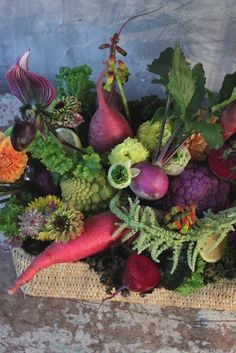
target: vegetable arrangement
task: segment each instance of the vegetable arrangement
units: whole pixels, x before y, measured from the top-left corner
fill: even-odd
[[[152,82],[164,87],[166,98],[164,102],[158,98],[146,97],[137,102],[128,102],[125,93],[125,87],[129,74],[128,67],[116,56],[128,54],[119,45],[120,34],[129,19],[112,37],[110,43],[101,44],[100,49],[109,49],[108,58],[97,82],[97,108],[95,108],[95,85],[89,80],[91,70],[86,64],[73,69],[62,67],[56,77],[57,89],[46,79],[28,70],[29,50],[8,70],[7,77],[12,93],[22,101],[21,111],[22,119],[15,122],[11,130],[0,136],[0,193],[6,204],[0,211],[1,221],[0,227],[12,246],[20,246],[30,251],[28,244],[41,244],[39,254],[7,291],[11,295],[32,279],[39,271],[58,263],[67,263],[84,260],[101,275],[101,280],[107,287],[111,297],[126,290],[145,293],[161,285],[186,296],[207,283],[217,280],[224,276],[219,270],[223,266],[225,274],[236,277],[236,264],[231,255],[236,243],[232,240],[236,218],[235,188],[236,172],[236,90],[235,73],[226,75],[218,94],[209,91],[206,87],[205,73],[201,63],[191,67],[179,46],[166,48],[147,68],[155,77]],[[134,113],[137,109],[143,113],[138,122]],[[117,289],[111,295],[112,288]]]

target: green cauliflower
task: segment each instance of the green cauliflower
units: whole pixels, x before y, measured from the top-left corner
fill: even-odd
[[[128,161],[131,161],[131,164],[133,164],[145,161],[149,157],[149,153],[147,149],[136,139],[128,137],[121,143],[114,147],[108,157],[110,165],[117,164],[123,164]]]
[[[137,132],[137,137],[138,139],[147,150],[152,153],[155,150],[160,132],[161,128],[161,121],[158,121],[154,123],[151,123],[151,121],[147,121],[140,125],[140,126]],[[171,135],[171,129],[172,131],[171,125],[168,121],[165,126],[165,128],[162,141],[162,146],[164,146],[170,137]]]

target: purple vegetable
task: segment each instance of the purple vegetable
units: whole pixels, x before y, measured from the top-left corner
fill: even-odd
[[[190,164],[179,176],[174,177],[170,183],[170,186],[168,192],[162,202],[165,209],[169,209],[171,206],[182,205],[188,206],[195,203],[197,206],[196,212],[198,216],[202,215],[203,211],[210,209],[214,212],[217,212],[226,208],[229,206],[229,199],[230,187],[229,183],[219,179],[214,175],[212,174],[207,166]]]
[[[132,179],[130,186],[131,189],[138,197],[149,200],[157,200],[163,197],[166,193],[168,189],[169,184],[169,180],[167,175],[159,168],[154,166],[150,163],[144,162],[133,165],[133,167],[139,169],[140,173]]]
[[[55,195],[59,195],[60,191],[60,188],[56,186],[55,185],[50,174],[47,170],[44,170],[39,173],[38,174],[34,180],[35,187],[36,187],[38,192],[42,195],[49,195],[47,194]]]
[[[21,151],[26,149],[32,141],[36,135],[37,129],[34,122],[29,122],[18,120],[16,120],[13,127],[11,131],[10,137],[13,148],[18,151]]]

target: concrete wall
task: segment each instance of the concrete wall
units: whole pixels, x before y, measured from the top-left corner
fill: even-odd
[[[165,2],[151,0],[144,2],[139,0],[0,0],[0,92],[7,90],[4,74],[6,69],[10,67],[17,57],[30,47],[31,53],[30,68],[52,79],[61,65],[74,66],[85,63],[89,64],[93,69],[93,79],[95,80],[102,67],[102,63],[105,57],[105,52],[99,51],[98,46],[109,39],[111,35],[115,32],[128,17],[159,7]],[[166,0],[167,6],[159,13],[136,19],[127,26],[121,35],[121,44],[128,52],[126,62],[132,74],[126,89],[129,96],[136,97],[154,92],[157,87],[148,84],[153,76],[144,69],[166,46],[174,46],[177,41],[182,45],[188,59],[194,63],[202,61],[206,70],[209,88],[218,88],[225,73],[236,71],[236,0],[192,0],[176,0],[170,1]],[[185,7],[177,8],[186,3],[188,3]]]

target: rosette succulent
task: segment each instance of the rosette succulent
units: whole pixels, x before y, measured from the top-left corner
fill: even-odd
[[[167,194],[163,199],[163,205],[165,209],[169,209],[170,207],[179,205],[186,206],[193,204],[197,205],[196,214],[201,216],[203,212],[210,209],[215,213],[228,207],[229,203],[229,199],[230,187],[229,183],[219,179],[213,175],[207,166],[191,164],[178,176],[175,177],[171,180]]]

